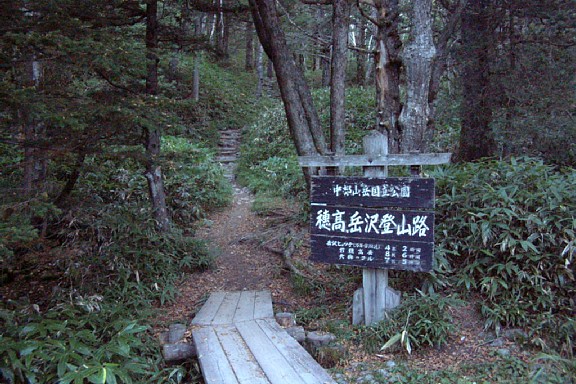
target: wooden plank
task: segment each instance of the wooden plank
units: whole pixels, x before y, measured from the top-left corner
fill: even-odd
[[[197,314],[191,323],[193,325],[197,325],[210,324],[214,318],[226,294],[224,291],[213,292]]]
[[[243,321],[250,320],[254,318],[255,297],[256,291],[242,291],[239,298],[233,320],[233,322],[238,322]]]
[[[270,340],[268,337],[255,321],[247,321],[236,324],[237,329],[268,378],[272,384],[302,383],[302,379],[282,353],[278,350],[274,344],[274,340]]]
[[[295,371],[300,375],[302,383],[310,384],[327,383],[336,383],[331,377],[308,353],[301,345],[284,330],[282,329],[274,319],[263,319],[255,321],[257,323],[269,339],[283,355],[288,362],[293,366]]]
[[[267,318],[273,318],[274,316],[272,302],[271,291],[257,291],[255,294],[254,319]]]
[[[213,325],[224,324],[232,324],[233,320],[241,293],[242,292],[237,291],[235,292],[226,292],[225,296],[217,312],[216,313],[212,322]]]
[[[214,328],[208,326],[206,327],[198,327],[192,331],[193,339],[197,349],[201,370],[206,384],[238,384],[238,381],[225,353],[221,346]]]
[[[399,154],[377,155],[368,155],[324,156],[317,155],[309,156],[301,156],[298,158],[300,166],[305,167],[330,167],[353,166],[399,166],[422,165],[437,165],[449,163],[451,158],[452,153],[431,153],[429,154]]]
[[[240,335],[235,326],[231,325],[223,325],[215,327],[215,331],[233,369],[237,379],[242,384],[266,384],[270,383],[265,374],[250,351],[248,347]]]
[[[353,297],[352,320],[353,325],[365,324],[365,320],[364,297],[363,288],[359,288],[354,292]]]

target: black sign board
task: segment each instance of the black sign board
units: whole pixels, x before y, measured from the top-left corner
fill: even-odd
[[[311,235],[312,245],[311,260],[320,262],[376,268],[418,271],[430,271],[432,267],[434,228],[434,212],[430,210],[434,205],[434,180],[417,178],[391,178],[325,177],[313,177],[311,208]]]
[[[386,240],[398,240],[410,242],[433,242],[434,237],[433,233],[434,213],[429,211],[401,211],[389,208],[377,209],[372,209],[360,207],[345,207],[313,204],[310,209],[312,218],[311,229],[311,235],[331,235],[352,238],[360,238]]]
[[[311,260],[325,263],[358,266],[369,268],[379,268],[425,272],[432,270],[431,259],[433,252],[433,243],[420,243],[393,241],[386,241],[362,239],[347,240],[341,237],[325,236],[312,236],[311,243],[312,249]]]
[[[377,207],[434,208],[434,179],[430,178],[380,178],[319,176],[313,178],[311,201],[335,205]]]

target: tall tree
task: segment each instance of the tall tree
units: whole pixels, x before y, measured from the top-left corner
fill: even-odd
[[[250,20],[245,23],[245,67],[246,71],[251,72],[255,69],[254,55],[254,38],[253,40],[254,32],[253,22]]]
[[[408,3],[410,10],[408,35],[402,38],[401,31],[405,31],[407,26],[401,24],[400,2],[396,0],[378,0],[361,2],[373,7],[374,12],[367,12],[362,6],[359,8],[363,15],[376,26],[375,52],[376,88],[378,105],[377,124],[378,130],[387,132],[390,152],[424,150],[427,145],[427,131],[433,118],[431,114],[433,104],[437,95],[437,84],[445,69],[444,62],[446,58],[445,48],[455,32],[453,27],[466,0],[457,0],[453,2],[444,1],[438,2],[446,7],[448,15],[443,31],[437,32],[437,41],[433,41],[432,34],[433,15],[430,9],[434,2],[424,1],[412,1]],[[404,87],[407,92],[400,92]],[[436,46],[443,47],[440,51]],[[436,56],[437,51],[442,56]]]
[[[406,153],[412,151],[417,151],[425,149],[425,135],[428,125],[429,111],[429,88],[432,72],[432,63],[436,53],[432,32],[432,0],[422,0],[417,2],[413,2],[410,14],[412,22],[411,40],[404,46],[403,59],[406,70],[406,101],[402,109],[399,119],[399,126],[402,136],[400,143],[400,151]]]
[[[350,6],[347,0],[333,0],[333,9],[332,26],[333,30],[332,41],[331,78],[330,83],[330,129],[331,151],[338,155],[344,155],[345,133],[345,86],[347,62],[348,39]]]
[[[293,56],[287,44],[285,36],[281,26],[274,0],[249,0],[250,7],[259,39],[267,55],[273,64],[285,109],[289,129],[299,155],[326,154],[328,148],[318,115],[312,101],[312,97],[308,86],[305,81],[303,72],[296,64]]]
[[[358,33],[357,39],[356,64],[356,84],[361,85],[359,86],[365,85],[366,81],[367,61],[367,46],[366,42],[367,36],[367,24],[365,18],[359,18],[357,27]]]
[[[492,103],[489,54],[494,37],[491,26],[489,0],[471,1],[462,16],[461,32],[464,55],[462,65],[462,87],[463,97],[461,109],[461,131],[458,158],[463,161],[472,161],[483,157],[490,156],[494,153],[495,145],[490,126],[492,118]]]
[[[157,224],[159,230],[165,232],[170,230],[171,222],[166,203],[166,197],[164,188],[162,170],[158,160],[161,149],[161,130],[157,127],[152,127],[144,126],[145,140],[144,145],[146,152],[146,163],[145,176],[147,180],[154,218]],[[158,0],[148,0],[146,4],[146,53],[147,65],[146,88],[146,94],[151,97],[155,96],[158,92],[158,57],[156,52],[158,45],[158,22],[157,18],[158,8]]]
[[[388,133],[389,151],[397,154],[400,150],[401,132],[398,128],[398,119],[400,115],[402,106],[400,95],[400,77],[402,66],[402,61],[400,55],[402,44],[399,31],[399,23],[400,17],[398,1],[394,0],[381,0],[375,2],[376,18],[373,22],[377,25],[375,67],[377,102],[378,106],[377,117],[377,126],[379,131]]]

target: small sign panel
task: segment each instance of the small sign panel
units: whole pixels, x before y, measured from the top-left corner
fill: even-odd
[[[365,240],[361,239],[349,240],[339,237],[313,236],[311,242],[312,250],[310,260],[317,262],[357,266],[368,268],[374,268],[404,270],[419,272],[427,272],[432,270],[431,259],[433,252],[433,243],[411,243],[396,241]]]
[[[434,180],[416,178],[313,177],[311,211],[311,240],[312,244],[311,261],[376,268],[418,271],[431,271],[434,243],[434,212],[430,210],[434,205]]]
[[[378,209],[371,209],[360,207],[347,207],[318,205],[314,204],[311,208],[311,234],[316,235],[332,235],[350,238],[367,238],[385,240],[399,240],[411,242],[433,242],[434,212],[426,211],[401,211],[388,208]]]
[[[377,178],[355,177],[315,176],[312,181],[311,202],[320,202],[336,205],[376,207],[434,208],[434,179],[430,178]]]

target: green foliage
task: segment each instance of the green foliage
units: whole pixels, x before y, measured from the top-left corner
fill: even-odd
[[[96,384],[113,383],[137,383],[158,382],[161,377],[169,377],[170,369],[158,368],[157,353],[148,328],[123,306],[102,302],[102,297],[95,295],[87,297],[76,296],[73,302],[59,305],[41,314],[33,310],[27,312],[24,307],[19,307],[17,312],[0,309],[0,375],[7,383],[92,383]],[[165,380],[161,382],[179,382],[175,380]]]
[[[462,303],[459,299],[434,293],[426,294],[418,290],[419,294],[404,298],[400,306],[389,313],[387,319],[373,326],[360,329],[359,340],[370,352],[375,352],[381,349],[387,349],[398,344],[410,354],[413,350],[427,346],[434,347],[439,347],[447,343],[451,334],[455,329],[449,309]]]
[[[298,164],[296,157],[282,158],[274,156],[263,161],[256,166],[250,167],[250,175],[243,174],[246,186],[256,193],[263,193],[278,197],[297,196],[305,193],[303,187],[305,184],[303,178],[301,169]]]
[[[374,96],[375,88],[353,87],[349,87],[346,91],[346,98],[345,103],[346,113],[345,117],[346,135],[345,147],[347,154],[359,154],[363,152],[362,143],[363,136],[369,131],[373,129],[376,121],[375,112],[377,110],[376,99]],[[329,127],[330,117],[330,93],[329,89],[320,89],[314,91],[313,95],[323,127]]]
[[[438,190],[437,209],[436,248],[443,261],[437,268],[437,273],[446,275],[453,268],[455,285],[465,290],[474,290],[482,295],[481,312],[486,318],[486,326],[498,330],[503,326],[528,326],[534,334],[534,341],[544,347],[544,341],[539,338],[548,332],[552,343],[549,347],[574,350],[574,325],[566,325],[571,316],[569,308],[573,308],[576,289],[574,278],[574,258],[576,251],[576,172],[572,169],[558,171],[538,160],[525,158],[506,161],[490,161],[446,167],[432,174],[436,177]]]
[[[300,196],[306,193],[304,179],[296,158],[297,154],[288,129],[284,109],[280,102],[266,108],[260,113],[259,119],[247,128],[244,133],[237,173],[239,182],[247,186],[257,193],[266,193],[274,196],[291,197]],[[347,126],[346,147],[348,153],[360,153],[362,149],[362,138],[373,126],[372,115],[375,105],[372,90],[364,88],[349,88],[346,95],[346,122]],[[328,90],[321,89],[314,92],[314,99],[318,109],[322,124],[327,129],[329,125],[329,94]]]
[[[61,234],[67,242],[96,244],[96,249],[68,268],[69,278],[76,288],[104,293],[109,297],[124,300],[138,309],[156,299],[162,303],[172,300],[177,292],[175,284],[185,270],[210,268],[213,260],[203,242],[185,234],[176,228],[168,233],[160,233],[156,231],[154,222],[150,219],[146,209],[138,205],[109,205],[105,210],[85,212],[85,215],[78,215]]]
[[[193,101],[188,94],[193,85],[192,73],[189,69],[194,67],[194,56],[179,56],[179,78],[178,91],[174,95],[179,98],[183,93],[187,94],[185,99],[178,100],[175,104],[175,111],[181,118],[186,127],[186,132],[207,143],[212,147],[216,146],[219,138],[218,131],[230,128],[242,128],[251,122],[260,110],[255,107],[253,95],[255,88],[255,78],[246,72],[232,71],[207,58],[199,53],[195,54],[200,55],[199,62],[199,69],[201,85],[200,90],[200,101]]]
[[[165,173],[166,180],[165,184],[167,196],[167,201],[173,213],[174,219],[185,225],[204,216],[206,211],[225,206],[231,202],[232,189],[230,184],[225,177],[222,168],[212,161],[213,154],[206,149],[193,144],[185,138],[170,136],[165,136],[162,140],[163,156],[166,160]]]
[[[498,356],[494,361],[470,364],[461,364],[456,367],[435,371],[424,371],[410,367],[404,364],[400,364],[390,370],[387,375],[375,374],[378,383],[432,384],[480,384],[501,383],[520,384],[529,383],[533,384],[546,383],[553,384],[574,383],[574,376],[573,363],[571,368],[569,362],[561,362],[547,361],[542,358],[535,359],[535,361],[527,362],[512,356]]]
[[[46,193],[37,196],[24,199],[21,195],[14,194],[11,196],[6,196],[6,204],[0,205],[0,212],[2,216],[0,218],[0,263],[3,267],[0,270],[0,281],[3,280],[4,268],[9,267],[13,260],[16,251],[23,252],[32,248],[38,239],[39,232],[39,228],[31,223],[41,223],[52,219],[62,212],[49,201]]]
[[[325,306],[316,306],[308,309],[304,308],[298,309],[295,313],[295,319],[298,324],[308,327],[314,322],[324,317],[329,313],[329,309]]]

